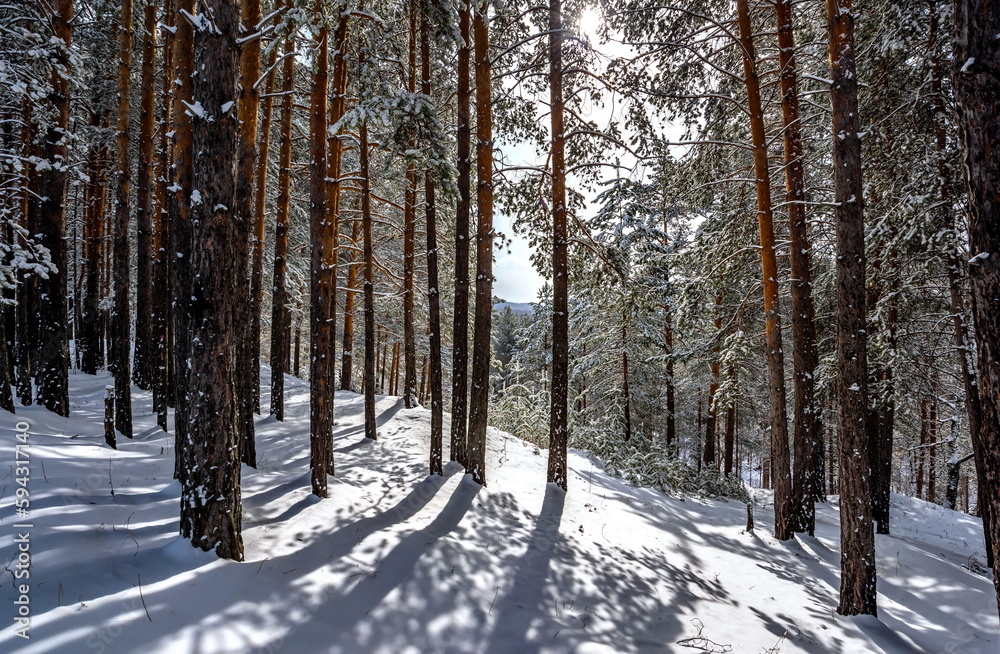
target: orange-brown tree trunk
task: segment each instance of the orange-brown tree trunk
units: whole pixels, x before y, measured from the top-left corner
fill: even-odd
[[[173,51],[174,64],[171,114],[173,121],[173,183],[166,189],[170,218],[168,227],[172,244],[171,253],[186,253],[191,251],[193,237],[191,230],[192,160],[194,152],[192,142],[192,123],[188,108],[193,105],[191,78],[194,71],[193,49],[194,45],[194,28],[183,14],[194,14],[194,0],[175,0]],[[178,256],[168,256],[168,264],[172,271],[172,289],[173,293],[170,353],[172,361],[183,362],[189,359],[191,325],[187,308],[191,296],[185,292],[185,283]],[[187,438],[189,381],[189,368],[185,365],[176,365],[172,367],[173,379],[173,397],[176,403],[175,422],[175,440],[182,443]],[[175,450],[175,475],[183,484],[185,471],[182,459],[183,449],[178,446]]]
[[[290,34],[286,39],[282,72],[279,157],[278,162],[278,194],[276,204],[274,258],[272,281],[272,307],[270,351],[271,387],[270,413],[280,421],[284,420],[284,375],[288,372],[291,320],[286,286],[291,178],[292,118],[295,59],[295,42]]]
[[[784,382],[784,364],[779,303],[778,274],[776,257],[766,133],[760,91],[748,0],[737,0],[739,32],[743,55],[744,79],[747,91],[753,149],[761,254],[770,408],[772,482],[774,489],[775,539],[786,540],[792,537],[791,522],[791,476],[787,429],[786,400]]]
[[[152,320],[153,312],[152,308],[153,270],[155,255],[153,251],[153,192],[155,100],[155,87],[154,80],[156,57],[157,17],[157,5],[149,2],[144,9],[142,58],[140,84],[141,91],[139,120],[138,155],[136,174],[136,268],[135,340],[133,379],[136,385],[145,390],[151,389],[155,375],[155,349]]]
[[[361,237],[361,220],[351,220],[351,246],[349,250],[347,267],[344,312],[340,390],[353,391],[353,358],[355,327],[355,310],[357,290],[359,257],[357,255],[358,242]]]
[[[240,279],[247,279],[248,302],[241,303],[240,309],[244,315],[240,325],[240,346],[237,363],[239,369],[238,414],[239,439],[241,461],[251,467],[256,467],[256,455],[253,413],[259,402],[259,305],[263,244],[263,217],[255,215],[253,188],[254,184],[259,118],[259,95],[256,84],[260,71],[260,39],[250,38],[240,47],[240,76],[239,95],[236,107],[239,129],[235,216],[251,226],[247,274]],[[241,35],[251,35],[261,18],[260,0],[241,0]]]
[[[792,495],[792,530],[813,534],[815,526],[815,498],[821,493],[822,475],[819,465],[822,443],[818,409],[815,403],[815,370],[818,364],[815,317],[811,286],[810,246],[808,237],[802,139],[797,82],[797,66],[791,0],[776,0],[775,6],[780,77],[786,196],[789,231],[789,256],[792,280],[791,286],[794,386],[794,448],[795,452]]]
[[[331,258],[334,247],[326,197],[327,159],[329,30],[327,26],[325,0],[316,0],[315,7],[316,19],[319,23],[316,57],[317,62],[312,84],[310,104],[310,238],[311,242],[310,281],[310,461],[313,494],[324,498],[328,496],[328,474],[332,473],[333,457],[332,439],[334,391],[331,372],[334,366],[333,345],[333,324],[329,321],[335,299],[333,271]]]
[[[133,24],[133,0],[123,0],[121,10],[121,21],[119,34],[118,93],[116,157],[116,197],[113,235],[114,297],[112,346],[113,350],[112,362],[115,381],[115,429],[128,438],[132,438],[131,392],[131,374],[130,265],[130,250],[129,239],[131,158],[130,153],[130,89]]]
[[[549,70],[551,135],[550,157],[552,168],[551,176],[553,241],[552,262],[553,286],[552,350],[551,401],[547,481],[566,489],[568,481],[567,462],[568,428],[568,351],[569,329],[568,300],[568,239],[566,189],[562,46],[563,38],[561,0],[549,0]]]

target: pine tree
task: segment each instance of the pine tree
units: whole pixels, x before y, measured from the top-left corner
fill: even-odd
[[[131,159],[130,154],[130,89],[133,31],[133,0],[123,0],[119,33],[118,94],[116,155],[117,163],[115,180],[116,194],[113,241],[114,269],[113,273],[114,283],[113,338],[112,372],[115,378],[115,430],[132,439],[131,370],[130,254],[129,240]]]
[[[39,341],[33,345],[32,369],[36,377],[39,404],[61,416],[69,416],[68,373],[69,359],[66,298],[67,294],[66,200],[70,103],[72,28],[74,9],[72,0],[55,0],[50,4],[53,46],[50,56],[50,88],[49,101],[53,115],[42,140],[42,156],[48,164],[37,173],[37,205],[35,221],[29,221],[31,233],[40,235],[41,244],[48,249],[55,269],[47,278],[37,280],[36,307],[28,306],[37,312],[36,335]]]
[[[493,141],[491,73],[491,61],[489,47],[488,3],[478,1],[473,13],[477,155],[477,207],[479,213],[477,231],[475,314],[468,433],[467,467],[475,482],[486,485],[486,457],[488,412],[490,387],[489,380],[491,353],[493,233]]]
[[[213,550],[222,558],[242,560],[240,469],[240,365],[231,358],[243,352],[240,303],[245,302],[245,281],[251,223],[248,216],[240,216],[235,209],[236,199],[239,127],[234,102],[238,94],[239,58],[239,0],[213,0],[209,11],[198,14],[191,55],[198,63],[198,75],[190,76],[192,147],[190,201],[190,250],[182,250],[178,267],[179,293],[188,300],[176,308],[185,314],[184,323],[189,327],[188,374],[179,401],[186,426],[184,437],[178,439],[183,463],[180,534],[203,550]],[[184,49],[178,47],[178,57],[185,57]],[[235,264],[218,266],[219,260]]]
[[[952,78],[957,101],[959,130],[969,203],[969,274],[972,292],[973,318],[977,344],[979,397],[982,402],[981,422],[972,436],[979,481],[980,504],[993,555],[994,579],[1000,606],[1000,369],[1000,313],[995,309],[1000,295],[1000,212],[997,206],[998,190],[1000,183],[1000,154],[993,145],[1000,139],[1000,128],[995,109],[1000,96],[1000,44],[994,36],[1000,32],[1000,6],[960,0],[955,3],[954,21],[955,47]]]
[[[864,198],[861,176],[861,142],[855,59],[854,15],[851,0],[827,0],[833,132],[833,156],[836,211],[837,339],[837,383],[838,424],[841,522],[841,587],[838,613],[843,615],[876,614],[875,542],[872,515],[871,472],[868,466],[857,465],[857,456],[867,456],[868,446],[865,422],[867,407],[867,375],[864,230],[863,217]]]
[[[470,119],[471,101],[470,82],[471,34],[470,27],[471,19],[470,0],[458,0],[460,40],[457,56],[457,129],[456,160],[458,193],[455,222],[455,282],[453,328],[452,402],[450,444],[450,458],[467,468],[468,346],[469,258],[469,226],[471,195],[470,187],[471,167],[471,132]]]
[[[325,0],[316,0],[314,18],[317,22],[316,70],[313,75],[310,103],[310,231],[311,249],[310,272],[310,466],[312,473],[312,493],[320,497],[327,497],[327,475],[332,473],[333,457],[332,438],[333,416],[333,394],[332,373],[334,369],[333,342],[333,325],[330,321],[332,305],[335,299],[333,270],[330,266],[334,246],[327,204],[327,145],[329,33]]]

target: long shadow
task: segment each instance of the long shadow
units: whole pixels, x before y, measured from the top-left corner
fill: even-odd
[[[542,507],[524,555],[517,567],[517,572],[511,585],[495,609],[497,626],[491,634],[487,651],[491,654],[525,653],[539,650],[542,644],[529,642],[528,632],[534,619],[545,614],[543,595],[551,561],[560,537],[559,531],[567,493],[553,484],[547,484]]]
[[[470,481],[463,480],[458,485],[441,512],[426,526],[405,536],[387,556],[376,563],[376,569],[370,578],[365,574],[346,595],[332,597],[328,600],[335,608],[339,619],[346,624],[353,624],[361,620],[385,598],[395,588],[401,585],[409,579],[422,556],[434,547],[438,540],[454,531],[468,512],[482,487]]]
[[[376,427],[379,428],[383,426],[397,414],[403,407],[403,398],[399,398],[391,407],[385,410],[376,417]],[[336,438],[341,438],[363,432],[365,428],[365,424],[361,424],[335,434]]]

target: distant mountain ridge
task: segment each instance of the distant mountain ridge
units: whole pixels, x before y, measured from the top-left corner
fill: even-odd
[[[493,305],[494,311],[502,311],[508,307],[516,314],[521,315],[529,315],[533,313],[532,304],[527,302],[498,302]]]

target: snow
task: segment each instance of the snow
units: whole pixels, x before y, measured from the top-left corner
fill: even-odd
[[[969,57],[960,70],[961,73],[969,72],[970,68],[975,64],[976,60],[974,57]]]
[[[692,652],[677,641],[697,636],[755,654],[776,646],[782,654],[840,652],[996,652],[1000,634],[991,579],[973,571],[984,557],[980,520],[912,499],[893,495],[892,536],[878,536],[879,619],[837,617],[839,540],[837,503],[818,505],[817,535],[779,543],[770,536],[770,494],[755,492],[757,531],[744,533],[746,506],[737,502],[676,497],[624,484],[583,452],[570,451],[569,494],[545,483],[546,452],[494,429],[489,430],[488,487],[480,488],[450,463],[443,478],[426,476],[430,414],[425,408],[405,410],[397,397],[378,397],[379,442],[363,438],[363,397],[341,391],[336,397],[336,477],[330,480],[330,499],[320,500],[309,494],[308,385],[286,376],[286,422],[256,418],[259,469],[243,468],[245,563],[220,560],[177,537],[179,486],[172,478],[173,438],[156,427],[149,394],[134,387],[135,440],[120,438],[118,452],[103,445],[103,393],[109,377],[71,374],[72,418],[61,418],[36,407],[18,408],[17,417],[0,410],[0,446],[7,466],[13,466],[16,423],[31,424],[31,639],[22,640],[9,620],[0,633],[0,652],[205,653],[267,651],[352,653]],[[11,473],[0,482],[4,506],[0,545],[8,560],[17,536],[9,508],[16,483]],[[0,599],[9,615],[18,591],[5,581]],[[267,408],[269,380],[265,369],[261,405]]]

